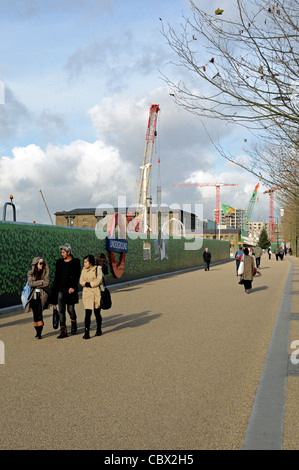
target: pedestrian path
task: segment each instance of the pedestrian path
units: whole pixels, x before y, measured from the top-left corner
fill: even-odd
[[[5,347],[5,364],[0,364],[1,426],[0,449],[76,449],[135,450],[226,449],[239,450],[253,445],[263,447],[269,439],[271,446],[284,449],[299,449],[297,392],[299,376],[297,366],[291,362],[292,352],[291,343],[299,339],[299,260],[289,256],[283,261],[269,260],[263,255],[261,265],[261,275],[254,278],[252,291],[248,296],[238,282],[234,261],[213,266],[208,273],[201,269],[116,288],[112,291],[113,307],[103,315],[103,336],[95,337],[95,319],[90,340],[83,340],[84,312],[81,300],[77,309],[79,329],[76,335],[57,341],[58,332],[53,330],[51,322],[51,310],[45,311],[45,325],[42,340],[36,340],[31,315],[18,311],[0,315],[0,339]],[[248,440],[252,432],[261,383],[268,387],[267,365],[275,337],[283,330],[285,339],[284,346],[281,350],[274,348],[276,354],[280,354],[279,378],[269,375],[280,384],[280,413],[275,418],[279,424],[278,436],[259,437],[258,444]]]

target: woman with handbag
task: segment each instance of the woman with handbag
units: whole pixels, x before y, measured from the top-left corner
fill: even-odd
[[[31,290],[24,311],[29,312],[30,307],[33,312],[33,322],[36,332],[36,338],[41,339],[42,332],[44,323],[43,318],[43,310],[47,307],[48,301],[48,293],[46,288],[49,286],[49,269],[48,265],[44,259],[40,257],[35,257],[32,262],[32,269],[27,273],[28,281]]]
[[[244,285],[245,292],[249,295],[249,291],[252,287],[253,273],[253,268],[255,268],[254,264],[254,260],[253,256],[250,256],[247,246],[244,250],[244,254],[242,260],[240,261],[244,264],[242,265],[244,266],[242,275],[239,277],[241,278],[239,283]]]
[[[102,335],[102,317],[100,311],[101,292],[100,287],[103,283],[102,278],[102,270],[101,266],[95,266],[95,259],[93,255],[87,255],[84,259],[84,266],[82,270],[79,282],[83,287],[83,293],[82,297],[85,310],[85,332],[83,338],[88,340],[90,337],[90,333],[91,315],[93,309],[96,318],[97,328],[95,336],[99,336]]]

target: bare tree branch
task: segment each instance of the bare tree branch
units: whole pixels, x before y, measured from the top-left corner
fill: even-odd
[[[170,25],[162,26],[162,33],[168,44],[175,54],[176,62],[170,63],[182,69],[187,80],[175,81],[163,73],[162,77],[168,85],[177,104],[192,113],[204,118],[218,119],[242,126],[253,133],[256,138],[256,145],[247,151],[249,158],[245,161],[241,161],[224,151],[219,143],[212,143],[222,156],[250,172],[267,184],[284,186],[287,192],[298,201],[298,162],[299,122],[299,52],[298,48],[299,28],[299,0],[275,0],[272,4],[265,0],[234,0],[232,9],[233,17],[229,17],[229,12],[224,11],[222,15],[210,14],[200,9],[193,0],[190,0],[191,18],[184,17],[179,31]]]

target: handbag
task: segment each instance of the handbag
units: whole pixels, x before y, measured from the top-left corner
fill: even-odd
[[[111,308],[112,304],[111,295],[109,290],[106,286],[104,276],[102,276],[103,286],[104,284],[104,290],[103,290],[99,287],[101,293],[100,308],[104,310],[108,310]],[[97,268],[96,270],[96,277],[97,275]]]
[[[21,296],[21,300],[23,307],[24,308],[25,308],[31,291],[31,289],[29,285],[28,280],[27,281],[22,291]]]
[[[53,327],[55,330],[58,329],[60,321],[59,313],[57,308],[54,305],[53,310],[53,314],[52,319]]]
[[[252,271],[253,276],[255,276],[257,272],[257,268],[255,266],[254,268],[253,266]]]
[[[110,292],[106,286],[103,291],[101,289],[101,295],[100,308],[104,310],[107,310],[111,308],[112,304],[111,296]]]
[[[240,264],[238,270],[238,275],[242,275],[244,271],[244,261],[242,261],[244,260],[240,261]]]

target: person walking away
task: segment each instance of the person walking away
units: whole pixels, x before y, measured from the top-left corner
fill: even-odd
[[[101,292],[100,287],[103,283],[103,275],[101,266],[95,266],[95,259],[93,255],[87,255],[84,259],[84,266],[82,270],[79,282],[83,288],[83,293],[82,297],[85,310],[85,332],[83,338],[86,339],[90,339],[91,314],[93,309],[96,319],[97,327],[95,336],[102,336],[102,319],[100,306],[101,296]]]
[[[48,295],[47,288],[49,285],[49,269],[48,265],[45,260],[41,257],[35,257],[32,262],[32,266],[31,270],[27,273],[28,283],[31,289],[24,311],[28,313],[31,308],[33,312],[33,324],[36,331],[36,338],[41,339],[41,336],[44,324],[43,317],[43,310],[47,307],[48,303]]]
[[[269,259],[270,261],[271,259],[272,251],[271,250],[271,246],[269,246],[267,250],[268,255]]]
[[[256,263],[256,268],[258,269],[260,266],[261,257],[263,253],[263,252],[260,246],[258,245],[257,245],[254,250],[254,254]]]
[[[250,257],[248,248],[244,248],[244,255],[242,260],[244,263],[244,269],[243,273],[240,277],[240,283],[244,285],[245,292],[249,295],[249,291],[252,287],[253,273],[254,264],[254,260],[253,256],[251,256]]]
[[[105,275],[108,275],[108,262],[106,257],[104,253],[101,253],[97,258],[96,262],[97,266],[100,266],[102,270],[102,280],[103,288],[105,288],[106,284],[105,279]],[[99,318],[100,323],[102,324],[101,309],[101,305],[97,314]],[[100,331],[99,335],[101,335],[102,334],[101,329],[101,324],[100,327]]]
[[[236,264],[236,273],[238,276],[238,271],[240,263],[240,262],[244,254],[244,253],[240,246],[239,246],[237,251],[236,252],[235,256]]]
[[[274,252],[276,257],[277,262],[278,261],[279,253],[279,249],[278,245],[277,245]]]
[[[281,246],[279,249],[279,254],[280,260],[283,260],[284,256],[284,248]]]
[[[107,259],[104,253],[101,253],[97,258],[97,262],[96,264],[102,268],[102,272],[103,276],[107,275],[108,274],[108,270]]]
[[[81,271],[80,260],[73,257],[71,246],[67,243],[66,243],[60,247],[61,259],[57,260],[54,280],[52,290],[52,299],[51,303],[58,306],[61,330],[60,334],[57,338],[59,339],[67,337],[66,314],[66,307],[71,320],[71,334],[75,334],[77,330],[77,318],[75,308],[75,304],[79,304],[78,293],[78,285]]]
[[[205,251],[203,253],[203,258],[205,266],[205,271],[209,271],[211,259],[211,254],[208,249],[209,248],[205,248]]]

